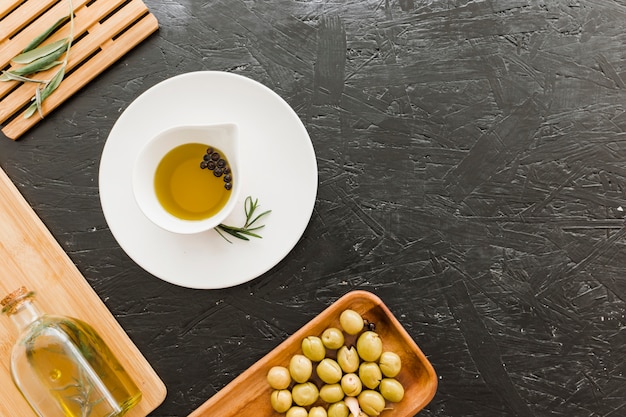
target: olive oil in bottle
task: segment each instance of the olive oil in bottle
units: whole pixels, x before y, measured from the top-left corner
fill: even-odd
[[[20,333],[17,343],[13,346],[11,358],[11,370],[14,382],[38,416],[45,417],[112,417],[121,416],[141,400],[141,392],[101,338],[91,326],[78,319],[41,314],[33,303],[34,293],[22,287],[2,299],[3,312],[10,317]]]

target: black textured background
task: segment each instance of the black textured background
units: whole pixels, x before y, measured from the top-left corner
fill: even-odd
[[[419,416],[626,416],[625,244],[626,128],[626,2],[622,0],[542,0],[446,1],[440,0],[260,1],[146,0],[147,5],[160,22],[160,30],[110,68],[17,142],[0,137],[0,163],[168,386],[168,397],[152,416],[185,416],[340,296],[355,288],[370,290],[382,298],[431,360],[439,376],[438,394]],[[140,93],[166,78],[196,70],[223,70],[247,76],[272,88],[297,111],[312,138],[319,168],[319,192],[310,225],[294,250],[274,269],[245,285],[215,292],[178,288],[154,278],[133,263],[118,246],[104,220],[98,196],[98,168],[102,148],[117,117]]]

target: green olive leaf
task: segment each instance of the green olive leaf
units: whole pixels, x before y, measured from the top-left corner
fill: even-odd
[[[14,74],[8,71],[3,71],[1,76],[0,74],[0,81],[13,81],[28,82],[41,83],[45,83],[48,81],[29,78]],[[57,62],[57,65],[62,62],[59,61],[54,61]]]
[[[64,54],[67,48],[67,44],[59,49],[47,55],[37,59],[26,65],[17,69],[8,71],[9,72],[15,75],[25,76],[42,71],[51,67],[60,56]]]
[[[69,14],[61,18],[50,27],[35,38],[23,49],[22,53],[13,58],[12,62],[25,65],[14,70],[4,71],[0,75],[0,81],[16,81],[40,83],[37,87],[31,104],[24,113],[24,118],[29,118],[37,111],[43,119],[42,102],[58,88],[64,78],[74,34],[74,12],[72,0],[68,0]],[[39,47],[56,29],[65,24],[69,20],[69,37],[64,39]],[[48,82],[29,78],[27,76],[50,69],[61,64],[61,67]],[[57,60],[65,53],[65,58],[61,61]]]
[[[36,48],[38,46],[50,36],[55,30],[66,22],[70,18],[69,14],[61,18],[50,27],[43,32],[35,38],[24,48],[22,52],[25,53],[31,50]]]
[[[12,59],[12,62],[19,64],[28,64],[38,59],[46,56],[57,51],[62,48],[67,48],[67,39],[63,39],[43,46],[41,46],[24,53],[18,55]]]
[[[56,66],[64,63],[64,61],[52,61],[47,65],[42,67],[40,71],[44,71],[54,67]]]
[[[65,74],[65,66],[62,66],[56,73],[50,81],[43,89],[37,89],[34,102],[30,105],[24,114],[24,118],[29,118],[37,111],[43,119],[43,115],[41,109],[41,104],[61,83]]]
[[[35,91],[35,102],[37,110],[41,118],[43,118],[42,106],[42,102],[41,93],[42,90],[39,86]]]

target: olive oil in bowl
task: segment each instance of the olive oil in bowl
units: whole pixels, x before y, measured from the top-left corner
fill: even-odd
[[[204,125],[182,125],[163,130],[147,141],[138,154],[133,170],[132,185],[134,197],[138,207],[146,218],[165,231],[180,234],[193,234],[209,231],[225,221],[238,203],[242,180],[241,170],[239,166],[239,137],[237,125],[230,123]]]
[[[217,149],[211,149],[211,154],[207,154],[207,145],[199,143],[186,143],[178,146],[167,153],[157,167],[154,179],[155,192],[160,203],[166,211],[178,218],[185,220],[203,220],[216,214],[226,205],[231,193],[229,185],[231,182],[226,180],[231,178],[229,165],[223,153]],[[213,169],[206,169],[208,164],[205,154],[212,163]]]

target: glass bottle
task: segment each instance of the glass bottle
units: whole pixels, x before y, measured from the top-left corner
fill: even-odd
[[[141,400],[141,392],[104,342],[91,326],[80,320],[67,317],[41,314],[33,302],[34,293],[29,291],[24,286],[4,298],[0,303],[3,307],[2,311],[10,317],[19,331],[19,337],[12,350],[11,359],[11,371],[14,382],[38,416],[45,417],[108,417],[121,416]]]

